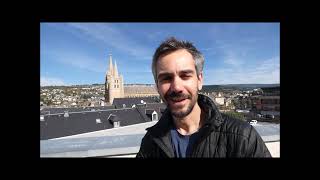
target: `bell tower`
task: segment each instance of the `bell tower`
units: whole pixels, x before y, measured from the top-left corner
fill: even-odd
[[[122,75],[118,74],[118,70],[117,65],[115,60],[115,64],[113,67],[112,58],[112,54],[109,54],[109,68],[107,71],[105,79],[105,102],[112,104],[114,98],[123,98],[124,96],[123,77]]]

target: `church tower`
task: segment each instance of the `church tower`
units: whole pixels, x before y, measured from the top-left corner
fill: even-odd
[[[105,101],[108,103],[112,104],[114,98],[122,98],[124,97],[123,76],[121,75],[119,75],[116,62],[115,61],[115,65],[113,67],[112,60],[112,56],[113,55],[109,54],[109,68],[107,71],[105,81]]]

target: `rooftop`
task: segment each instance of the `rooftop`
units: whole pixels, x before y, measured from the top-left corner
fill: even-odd
[[[146,104],[143,106],[138,106],[135,108],[109,109],[101,110],[97,109],[94,111],[90,110],[90,111],[71,112],[67,108],[68,113],[63,112],[54,114],[40,114],[40,139],[44,140],[61,137],[79,134],[97,131],[114,128],[113,124],[115,120],[120,122],[120,126],[125,126],[142,123],[149,122],[153,120],[150,114],[147,113],[150,111],[156,111],[158,115],[158,119],[160,119],[162,113],[161,109],[163,109],[167,106],[161,103],[154,103],[152,104]]]
[[[140,147],[141,140],[146,132],[146,128],[154,125],[157,121],[149,122],[111,129],[104,130],[70,136],[48,140],[40,140],[40,157],[135,157]],[[275,124],[258,122],[258,124],[254,126],[260,135],[261,135],[273,157],[280,157],[280,124]]]

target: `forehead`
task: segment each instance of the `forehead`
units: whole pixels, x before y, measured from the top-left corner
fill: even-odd
[[[186,69],[194,69],[195,71],[195,63],[192,55],[187,50],[183,49],[182,50],[178,50],[165,55],[160,57],[157,62],[157,69],[159,74],[159,71],[171,71],[171,70],[175,71],[181,69],[181,70]]]

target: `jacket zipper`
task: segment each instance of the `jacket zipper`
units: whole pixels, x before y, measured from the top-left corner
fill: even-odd
[[[200,143],[210,135],[213,130],[211,129],[206,130],[208,131],[202,132],[205,134],[201,137],[199,137],[201,138],[197,140],[193,146],[191,154],[191,157],[195,157],[194,154],[195,156],[195,151],[198,147]],[[210,128],[209,126],[205,128]]]
[[[168,146],[166,146],[159,140],[155,138],[153,138],[154,141],[166,155],[171,158],[172,157],[173,157],[171,153],[169,151],[167,147]]]

